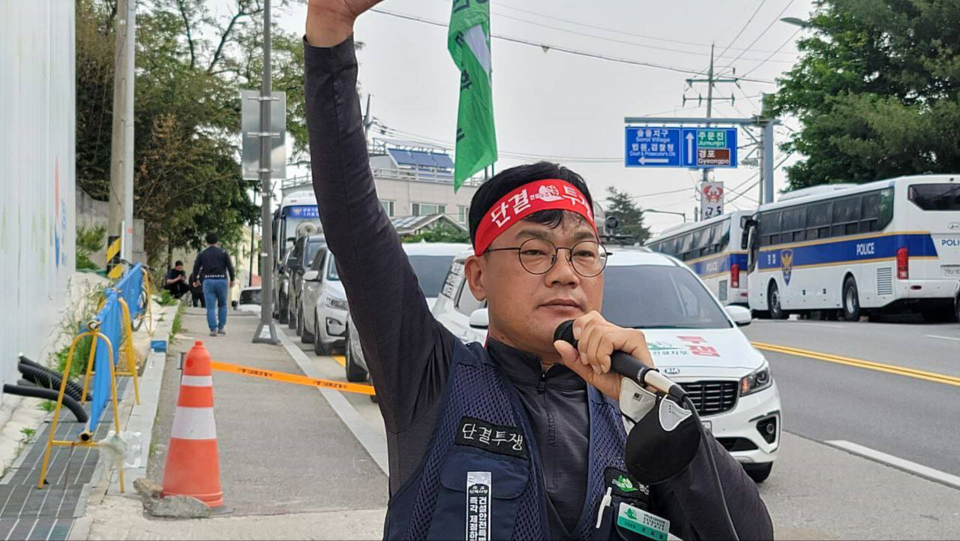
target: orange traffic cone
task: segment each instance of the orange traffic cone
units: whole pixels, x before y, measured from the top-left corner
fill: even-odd
[[[218,451],[214,413],[212,368],[209,354],[201,341],[197,341],[186,357],[181,384],[164,473],[162,496],[179,495],[194,497],[202,501],[210,508],[223,506],[222,491],[220,481]]]

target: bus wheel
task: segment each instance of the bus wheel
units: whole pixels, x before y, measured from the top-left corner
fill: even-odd
[[[771,319],[778,320],[786,319],[786,313],[782,310],[781,299],[776,281],[771,281],[768,290],[768,306]]]
[[[859,321],[861,314],[861,309],[859,303],[859,297],[856,283],[854,277],[848,277],[844,283],[843,292],[843,316],[846,321],[854,322]]]

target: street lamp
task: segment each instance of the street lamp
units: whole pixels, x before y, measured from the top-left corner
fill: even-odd
[[[687,221],[685,212],[666,211],[646,209],[642,209],[642,213],[648,213],[665,214],[681,216],[684,223]]]
[[[808,28],[814,26],[810,21],[805,20],[795,17],[787,17],[785,18],[781,18],[780,21],[788,24],[796,26],[802,28]]]

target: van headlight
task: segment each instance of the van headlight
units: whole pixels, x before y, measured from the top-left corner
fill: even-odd
[[[765,364],[763,367],[741,379],[740,384],[740,392],[741,396],[746,396],[770,387],[772,382],[769,365]]]
[[[327,307],[338,310],[347,311],[348,309],[348,301],[344,299],[341,299],[328,296],[324,298],[324,303]]]

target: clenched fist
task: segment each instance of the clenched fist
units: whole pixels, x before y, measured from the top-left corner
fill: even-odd
[[[340,44],[352,34],[355,20],[362,14],[382,0],[309,0],[306,28],[306,39],[311,45],[319,47],[330,47]]]

